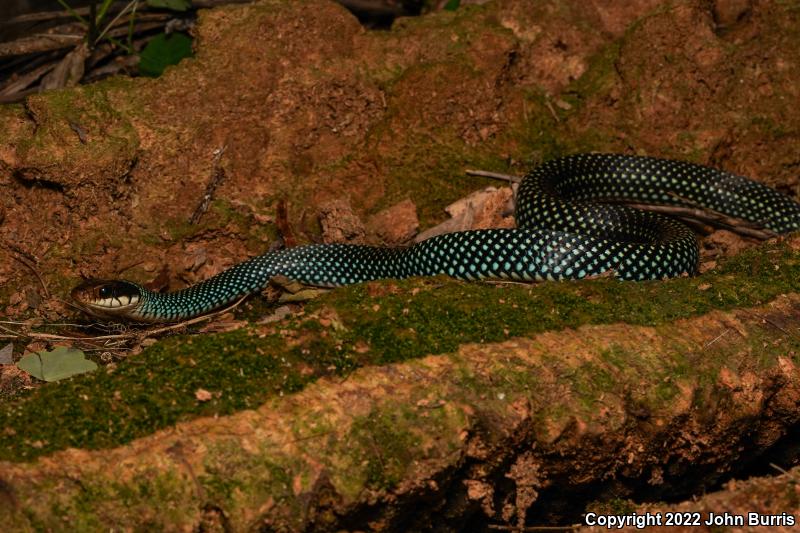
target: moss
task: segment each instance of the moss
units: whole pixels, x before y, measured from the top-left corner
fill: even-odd
[[[338,468],[338,483],[343,484],[341,493],[354,495],[365,488],[381,491],[393,489],[401,480],[408,478],[408,470],[423,459],[419,452],[446,455],[453,452],[458,445],[458,432],[451,429],[465,427],[466,421],[462,410],[449,406],[440,406],[421,410],[413,406],[390,403],[372,411],[366,416],[355,417],[346,440],[342,442],[344,456],[350,456],[349,468]],[[441,441],[443,435],[450,435],[454,441],[449,443]]]
[[[156,524],[157,519],[165,523],[178,523],[184,520],[183,514],[192,513],[192,509],[182,508],[175,503],[193,490],[192,486],[169,471],[156,476],[150,472],[138,472],[136,483],[127,483],[121,480],[111,482],[101,477],[90,475],[84,475],[78,483],[81,489],[72,494],[70,498],[55,498],[41,502],[41,506],[50,505],[49,509],[39,508],[36,513],[26,512],[26,519],[35,531],[53,530],[54,523],[60,525],[55,529],[68,529],[74,531],[101,531],[109,518],[101,510],[106,502],[118,500],[124,502],[124,513],[137,516],[144,531],[149,523]],[[53,494],[61,494],[68,492],[60,481],[44,480],[40,490]],[[44,523],[39,519],[48,516],[54,520]],[[62,517],[69,517],[68,522]]]
[[[16,135],[12,136],[13,129],[12,125],[16,123],[24,123],[28,121],[28,117],[25,108],[22,104],[6,104],[0,106],[0,138],[7,142],[12,142],[16,140]],[[2,159],[0,159],[0,168],[5,168],[9,165]]]
[[[225,508],[235,508],[241,505],[237,500],[246,494],[248,498],[258,498],[259,493],[264,496],[257,501],[273,500],[278,503],[293,502],[293,476],[307,465],[300,460],[283,455],[278,449],[263,449],[254,453],[244,453],[240,442],[235,439],[219,442],[205,454],[203,469],[204,473],[198,476],[198,483],[202,486],[207,499]],[[298,515],[302,515],[302,509],[297,508]]]
[[[491,137],[479,143],[469,141],[464,129],[468,123],[453,110],[433,108],[418,99],[420,86],[426,93],[444,95],[464,92],[470,85],[484,79],[486,66],[481,63],[482,45],[475,43],[476,35],[507,40],[510,46],[514,41],[513,32],[499,23],[493,6],[469,6],[454,12],[447,12],[421,18],[399,20],[385,37],[388,47],[397,39],[424,32],[427,41],[442,50],[426,52],[425,57],[443,57],[445,61],[431,62],[419,61],[412,65],[393,65],[384,71],[377,70],[370,79],[378,79],[387,98],[387,107],[381,121],[371,128],[367,141],[372,159],[388,170],[386,190],[377,204],[368,207],[375,212],[408,197],[415,202],[422,227],[437,223],[445,217],[442,207],[483,186],[498,184],[488,179],[465,176],[464,168],[476,168],[508,172],[509,160],[539,163],[544,159],[563,153],[557,148],[555,129],[557,124],[545,102],[546,96],[540,91],[524,96],[528,112],[515,114],[499,131],[497,138]],[[413,135],[397,139],[408,131],[414,131]]]
[[[414,450],[419,443],[419,438],[406,430],[399,427],[398,422],[392,414],[374,412],[367,416],[357,419],[354,423],[352,429],[352,437],[356,442],[359,449],[364,454],[365,484],[374,489],[389,489],[403,479],[407,467],[414,459]]]
[[[391,362],[406,359],[410,353],[439,353],[453,351],[463,342],[492,342],[504,340],[508,336],[518,336],[587,323],[627,322],[632,324],[653,325],[710,311],[764,303],[776,295],[797,289],[798,267],[787,265],[776,271],[774,265],[787,260],[791,253],[780,245],[769,254],[757,249],[730,262],[716,273],[702,277],[630,284],[609,280],[551,283],[527,287],[510,285],[468,284],[441,278],[387,283],[397,292],[372,298],[369,293],[382,284],[366,284],[332,292],[326,299],[326,304],[334,307],[349,328],[343,342],[366,341],[380,356],[376,362]],[[699,283],[710,283],[713,288],[707,291],[696,290]]]
[[[755,136],[766,140],[775,141],[794,136],[797,131],[784,121],[777,121],[767,115],[758,115],[756,116],[749,116],[743,117],[743,122],[742,127],[748,131],[752,131]]]
[[[614,375],[606,369],[598,365],[591,363],[586,363],[567,376],[565,381],[571,384],[581,403],[584,408],[590,410],[594,408],[596,400],[606,391],[612,389],[615,382]]]
[[[222,414],[258,405],[271,395],[296,391],[312,378],[300,375],[293,365],[300,366],[298,361],[290,361],[277,338],[261,340],[244,330],[216,336],[171,338],[148,349],[143,355],[113,368],[108,368],[67,381],[48,385],[4,409],[2,415],[4,427],[16,428],[17,438],[5,433],[0,439],[4,441],[3,458],[18,460],[68,446],[96,448],[118,444],[186,419],[187,415]],[[209,402],[198,402],[194,392],[201,388],[210,391],[213,397]],[[36,413],[49,413],[42,420],[35,420]]]
[[[249,249],[259,252],[263,251],[265,242],[271,242],[277,237],[277,231],[273,224],[261,224],[254,221],[253,216],[234,206],[224,199],[214,199],[207,210],[196,224],[192,224],[187,217],[174,217],[163,220],[152,220],[153,226],[147,230],[142,240],[148,244],[158,246],[163,246],[162,227],[170,241],[185,241],[208,232],[214,232],[223,229],[242,238]],[[267,205],[256,205],[253,209],[272,211]],[[121,244],[115,247],[124,248]]]
[[[601,51],[590,58],[585,73],[569,85],[564,92],[563,98],[574,107],[582,105],[586,100],[599,94],[606,94],[612,89],[618,77],[615,65],[619,58],[623,41],[617,40],[604,47]]]
[[[721,309],[754,306],[768,302],[776,296],[800,290],[800,262],[787,245],[771,243],[745,253],[702,277],[632,284],[606,280],[538,284],[530,286],[465,283],[443,278],[375,282],[334,290],[306,306],[306,314],[284,321],[277,330],[258,337],[251,329],[201,337],[180,336],[166,339],[112,368],[40,387],[0,408],[0,425],[10,429],[0,436],[0,459],[24,460],[65,447],[99,448],[117,445],[195,416],[229,413],[257,406],[273,395],[301,390],[307,383],[333,371],[344,374],[360,366],[395,362],[430,354],[453,352],[467,342],[497,342],[513,337],[589,324],[625,323],[655,326]],[[774,341],[754,334],[751,341],[760,366],[772,365],[776,349],[763,349],[762,343]],[[602,356],[610,371],[642,359],[611,350]],[[335,311],[343,328],[321,328],[317,316],[325,307]],[[588,372],[582,386],[587,401],[604,389],[604,383],[590,380]],[[677,356],[669,371],[678,377],[689,374],[690,363]],[[651,401],[661,403],[675,393],[671,385],[665,384]],[[209,402],[198,402],[193,395],[201,387],[215,395]],[[628,371],[651,372],[653,368],[645,366]],[[712,285],[708,290],[697,290],[700,283]],[[714,380],[712,374],[699,379]]]
[[[27,158],[29,163],[45,169],[58,165],[60,169],[67,161],[74,161],[68,166],[85,167],[87,162],[100,166],[107,166],[109,160],[132,161],[139,146],[138,136],[132,125],[125,117],[109,100],[108,85],[98,84],[74,90],[59,90],[29,97],[27,104],[31,114],[35,116],[37,127],[31,135],[20,139],[17,144],[18,153]],[[79,127],[88,134],[88,141],[79,143],[72,142],[78,135],[73,129]],[[51,145],[58,146],[60,149],[50,149]]]
[[[595,501],[589,504],[586,509],[587,512],[593,512],[597,514],[616,515],[628,515],[634,513],[638,506],[631,500],[619,498],[611,498],[607,500]]]

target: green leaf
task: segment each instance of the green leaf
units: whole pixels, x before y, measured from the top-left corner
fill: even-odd
[[[110,7],[114,0],[103,0],[103,1],[96,15],[95,24],[99,25],[104,19],[108,9]]]
[[[158,8],[163,8],[175,11],[185,11],[191,7],[191,0],[147,0],[146,4],[151,7]]]
[[[84,352],[73,348],[60,346],[49,352],[45,351],[27,354],[18,361],[16,366],[35,377],[48,382],[57,381],[71,376],[97,370],[97,364],[85,358]]]
[[[139,71],[142,75],[157,77],[161,75],[167,66],[176,64],[182,59],[192,55],[191,38],[182,33],[177,32],[169,35],[163,34],[159,34],[148,43],[140,54]]]
[[[455,11],[460,5],[460,0],[448,0],[446,4],[444,5],[443,9],[449,11]]]

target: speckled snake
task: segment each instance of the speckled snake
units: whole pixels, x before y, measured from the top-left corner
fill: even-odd
[[[182,290],[170,293],[156,293],[128,280],[90,280],[73,289],[72,297],[86,310],[99,316],[145,322],[174,321],[204,314],[264,288],[272,277],[279,275],[310,285],[332,287],[385,278],[402,278],[443,274],[466,280],[488,279],[541,280],[577,279],[610,271],[622,280],[658,279],[696,273],[699,253],[696,239],[690,228],[666,216],[609,202],[621,202],[702,208],[759,225],[780,234],[800,228],[800,204],[785,195],[745,177],[692,163],[648,157],[606,154],[577,154],[545,162],[525,176],[518,191],[516,214],[518,228],[463,231],[436,236],[406,248],[392,248],[339,244],[308,245],[264,254],[238,264],[213,277]]]

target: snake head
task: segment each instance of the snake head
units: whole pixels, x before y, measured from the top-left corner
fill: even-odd
[[[91,314],[102,317],[111,317],[130,316],[131,311],[136,308],[142,298],[141,287],[134,283],[122,280],[107,280],[91,279],[80,284],[71,291],[71,297],[82,309]]]

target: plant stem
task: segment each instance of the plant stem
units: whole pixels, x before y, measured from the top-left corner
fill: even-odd
[[[96,0],[93,0],[89,7],[90,7],[89,26],[87,36],[87,40],[89,44],[93,47],[96,42],[97,28],[97,11]]]
[[[78,13],[68,4],[67,4],[65,0],[56,0],[68,13],[79,21],[84,24],[89,25],[86,19]]]

